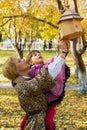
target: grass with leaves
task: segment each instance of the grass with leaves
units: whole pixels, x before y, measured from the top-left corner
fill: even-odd
[[[55,120],[56,126],[56,130],[87,130],[87,95],[83,95],[78,92],[79,91],[73,90],[66,90],[66,93],[64,98],[61,104],[61,105],[58,106],[56,111]],[[0,130],[19,130],[20,124],[20,123],[22,119],[25,114],[25,113],[21,108],[18,100],[17,95],[14,89],[6,89],[2,88],[1,90],[0,88]],[[74,73],[74,69],[73,64],[74,66],[73,60],[71,54],[69,54],[67,58],[66,63],[70,66],[71,70],[71,75],[68,81],[68,83],[72,84],[77,83],[77,79],[75,79],[73,75]],[[14,51],[0,51],[0,71],[1,73],[1,68],[4,62],[7,58],[13,54],[14,54]],[[54,51],[50,52],[49,51],[45,52],[42,51],[42,53],[44,56],[46,62],[50,57],[55,55],[55,53]],[[5,79],[0,73],[0,82],[10,82],[6,79]],[[83,55],[84,61],[86,64],[87,67],[87,53],[86,53]],[[26,52],[25,55],[26,57]]]
[[[87,95],[82,95],[77,92],[78,91],[72,90],[67,90],[64,99],[61,104],[61,105],[57,107],[55,119],[56,126],[56,130],[87,130]],[[22,119],[25,114],[23,110],[20,107],[16,93],[14,89],[0,89],[0,130],[19,130],[20,124],[20,123]]]

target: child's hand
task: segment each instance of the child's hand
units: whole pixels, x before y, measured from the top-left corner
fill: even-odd
[[[67,39],[63,40],[60,40],[59,43],[59,49],[60,49],[67,52],[69,50],[70,46],[70,41]]]

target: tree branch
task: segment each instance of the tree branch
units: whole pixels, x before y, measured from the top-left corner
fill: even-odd
[[[59,27],[55,25],[50,22],[48,22],[42,19],[35,17],[33,17],[29,15],[14,15],[12,16],[3,16],[3,18],[9,18],[10,19],[20,17],[30,17],[35,20],[45,23],[57,29],[59,28]]]
[[[0,26],[1,27],[2,27],[9,22],[12,18],[9,18],[6,22],[1,25]]]

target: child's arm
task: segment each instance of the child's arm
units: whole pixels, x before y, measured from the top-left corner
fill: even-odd
[[[58,74],[59,73],[61,69],[63,64],[64,64],[65,60],[59,56],[55,59],[57,60],[53,60],[55,61],[51,63],[48,65],[48,71],[50,75],[54,80]]]
[[[61,50],[61,54],[56,58],[57,59],[53,61],[55,62],[50,63],[48,66],[48,71],[50,75],[54,80],[60,71],[64,62],[65,62],[65,59],[67,55],[68,51],[70,47],[70,45],[69,40],[65,39],[67,40],[61,40],[59,43],[59,47]]]

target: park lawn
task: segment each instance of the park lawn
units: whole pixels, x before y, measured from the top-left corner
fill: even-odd
[[[63,101],[62,102],[60,106],[57,106],[56,114],[55,116],[56,130],[87,130],[87,95],[82,95],[77,92],[78,91],[72,90],[66,90],[66,94]],[[25,114],[25,113],[20,107],[17,96],[15,90],[11,88],[12,89],[0,89],[0,130],[19,130],[20,124],[20,123],[22,119]]]
[[[72,90],[66,90],[66,94],[63,101],[61,105],[57,107],[55,119],[56,125],[56,130],[87,130],[87,95],[82,95],[77,92],[78,91]],[[15,90],[11,88],[12,89],[0,89],[0,130],[19,130],[20,124],[20,123],[22,119],[25,114],[25,113],[20,107],[17,96]],[[73,75],[74,73],[74,65],[72,57],[70,53],[69,52],[68,58],[67,56],[66,62],[70,67],[71,71],[71,75],[67,83],[73,84],[77,83],[77,79],[75,79]],[[0,51],[0,71],[1,73],[1,68],[5,60],[10,56],[14,54],[14,51]],[[46,62],[50,57],[55,55],[56,52],[55,51],[49,52],[50,51],[43,52],[43,51],[41,52],[43,55]],[[3,74],[0,74],[0,82],[10,82],[1,75]],[[83,55],[84,61],[87,67],[87,52]],[[26,56],[27,52],[26,51],[24,55]]]

